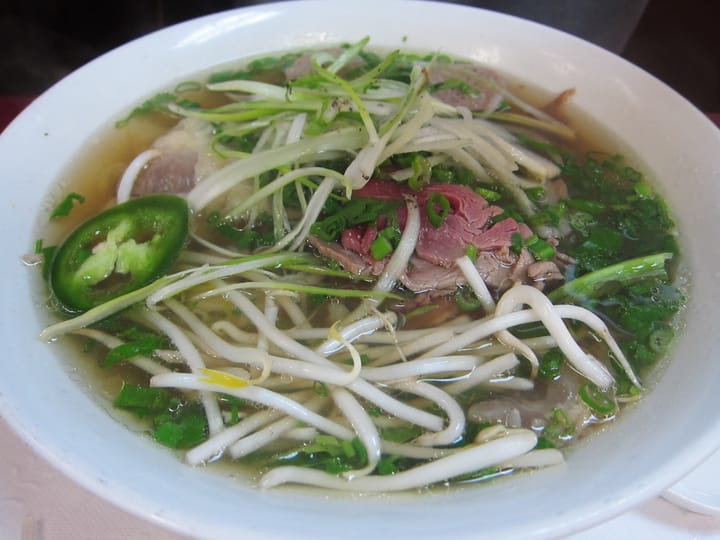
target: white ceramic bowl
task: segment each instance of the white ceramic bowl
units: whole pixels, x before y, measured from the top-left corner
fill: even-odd
[[[720,231],[720,132],[702,114],[666,86],[621,59],[571,36],[519,19],[455,5],[387,0],[356,2],[298,2],[270,4],[210,16],[155,33],[116,50],[83,67],[42,95],[7,129],[0,139],[0,177],[3,183],[0,217],[3,234],[0,379],[0,412],[17,431],[58,468],[95,493],[132,512],[186,534],[216,539],[367,538],[380,534],[393,538],[543,538],[567,533],[598,523],[660,493],[703,459],[720,443],[720,367],[716,329],[720,313],[720,256],[716,246]],[[691,301],[686,313],[687,324],[670,365],[653,391],[639,406],[629,409],[619,423],[570,455],[566,465],[474,487],[419,496],[347,497],[285,489],[260,493],[242,481],[207,470],[192,469],[144,437],[131,433],[109,416],[58,359],[55,350],[36,338],[45,321],[36,273],[22,266],[20,257],[33,249],[42,202],[56,178],[101,126],[171,82],[235,58],[293,48],[357,40],[370,34],[373,46],[408,47],[449,52],[481,61],[553,92],[576,87],[575,106],[601,122],[632,147],[669,198],[681,229],[684,259],[692,274]]]

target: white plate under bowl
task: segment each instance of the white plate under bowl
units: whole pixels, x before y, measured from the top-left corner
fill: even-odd
[[[663,498],[679,506],[695,512],[710,515],[720,516],[720,450],[718,450],[681,480],[663,493]]]
[[[720,313],[720,252],[712,248],[720,235],[720,132],[683,98],[652,77],[610,53],[558,31],[512,17],[451,4],[370,0],[361,2],[306,2],[270,3],[202,18],[155,33],[115,50],[80,69],[38,98],[0,137],[0,219],[3,236],[0,301],[0,412],[12,427],[55,466],[99,496],[152,522],[195,537],[218,539],[366,539],[380,534],[397,539],[548,538],[590,527],[661,493],[709,455],[720,440],[720,417],[707,412],[720,410],[720,338],[715,330]],[[286,49],[357,41],[368,34],[376,47],[403,47],[452,53],[482,62],[554,92],[577,88],[572,107],[593,117],[633,148],[669,199],[682,234],[683,259],[692,277],[691,297],[685,316],[687,328],[678,340],[671,363],[641,404],[630,408],[616,424],[568,455],[565,465],[469,488],[406,495],[348,496],[288,488],[258,492],[248,482],[215,470],[192,469],[145,437],[126,430],[97,403],[89,386],[66,368],[54,348],[36,339],[47,318],[42,308],[45,300],[36,271],[23,267],[19,258],[31,250],[39,232],[36,226],[47,213],[45,202],[51,186],[80,151],[92,144],[99,132],[143,99],[199,71],[239,58]]]

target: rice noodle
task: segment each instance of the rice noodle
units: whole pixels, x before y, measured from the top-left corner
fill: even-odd
[[[535,388],[534,380],[521,377],[509,376],[511,377],[493,378],[481,383],[480,386],[490,389],[499,390],[501,389],[508,390],[529,391]]]

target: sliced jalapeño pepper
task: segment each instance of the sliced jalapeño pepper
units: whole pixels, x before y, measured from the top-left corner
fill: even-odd
[[[53,258],[50,271],[50,287],[61,308],[70,313],[82,312],[150,283],[170,270],[186,241],[188,234],[189,211],[185,199],[172,195],[150,195],[131,200],[111,208],[86,221],[73,231],[56,252]]]

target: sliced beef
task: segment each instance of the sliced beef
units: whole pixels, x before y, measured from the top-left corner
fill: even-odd
[[[555,284],[564,281],[564,277],[556,263],[552,261],[537,261],[527,267],[527,277],[536,286],[542,289],[549,285]]]
[[[517,255],[506,249],[479,252],[475,265],[481,277],[490,290],[500,294],[517,282],[532,284],[535,282],[528,276],[528,270],[535,261],[534,257],[524,248]],[[414,256],[406,273],[401,279],[404,286],[415,292],[426,292],[436,295],[455,291],[458,286],[466,282],[464,275],[456,266],[448,268],[436,265]]]
[[[365,256],[370,255],[370,245],[374,242],[378,235],[378,228],[364,224],[345,230],[341,235],[340,243],[345,248]]]
[[[499,249],[510,245],[512,235],[517,232],[521,234],[525,232],[514,219],[508,218],[492,225],[490,219],[504,212],[500,207],[489,205],[486,200],[466,186],[446,184],[431,184],[416,192],[411,191],[406,185],[390,181],[372,179],[361,189],[355,192],[354,197],[366,197],[381,200],[399,200],[406,196],[416,196],[421,213],[421,228],[416,249],[417,257],[436,265],[448,268],[453,266],[456,259],[464,254],[468,245],[475,245],[480,251]],[[342,237],[342,246],[366,254],[374,238],[371,226],[357,229]],[[444,222],[438,228],[432,225],[427,215],[427,205],[434,193],[438,193],[444,196],[450,204],[450,210]],[[406,218],[404,208],[399,208],[398,213],[398,220],[402,228]]]
[[[175,128],[156,140],[152,147],[161,154],[151,161],[139,175],[133,189],[133,195],[137,196],[155,193],[168,193],[183,194],[188,192],[200,181],[226,164],[211,152],[212,128],[208,123],[197,119],[187,118],[178,123]]]
[[[489,205],[487,201],[465,186],[441,184],[431,184],[414,193],[406,186],[395,182],[373,179],[353,195],[380,200],[397,200],[407,196],[416,196],[421,212],[421,226],[415,253],[400,280],[403,286],[416,293],[427,293],[432,296],[444,295],[452,292],[467,280],[455,264],[455,260],[464,255],[469,244],[478,247],[476,268],[490,290],[500,294],[517,282],[523,282],[541,288],[562,279],[562,274],[554,262],[537,262],[526,248],[515,254],[511,249],[512,235],[517,234],[526,239],[534,233],[528,227],[509,217],[492,224],[492,218],[504,212],[500,207]],[[311,237],[310,242],[320,254],[338,262],[348,271],[362,275],[380,275],[389,257],[377,262],[370,253],[370,246],[379,234],[376,224],[363,224],[345,230],[341,235],[339,243],[330,243]],[[425,208],[433,193],[441,193],[450,202],[450,211],[441,226],[435,228],[429,221]],[[407,217],[405,207],[398,207],[398,224],[403,228]],[[378,227],[384,227],[380,218]]]
[[[410,298],[405,298],[399,301],[392,302],[388,302],[387,307],[395,312],[408,315],[406,322],[403,326],[404,329],[423,328],[431,328],[436,327],[458,316],[461,311],[453,295],[439,296],[436,294],[424,293],[420,293]]]
[[[284,70],[284,75],[287,80],[295,80],[306,76],[312,73],[313,69],[312,62],[313,57],[320,52],[328,53],[336,59],[346,50],[341,48],[332,48],[321,51],[313,51],[307,52],[298,57],[291,65]],[[365,60],[355,55],[340,72],[341,76],[349,71],[365,64]]]
[[[371,257],[365,256],[352,250],[346,248],[337,243],[332,243],[326,242],[314,236],[309,236],[308,241],[318,252],[321,255],[337,262],[347,271],[357,275],[369,275],[376,276],[380,274],[385,265],[384,261],[374,261]]]
[[[502,98],[501,91],[504,87],[504,81],[492,70],[473,64],[450,64],[437,62],[432,64],[427,68],[430,86],[434,86],[446,82],[456,82],[461,84],[448,84],[446,88],[440,88],[433,92],[433,96],[443,102],[456,107],[464,107],[472,111],[479,111],[488,112],[496,109]]]
[[[410,290],[415,292],[428,291],[454,291],[457,286],[465,282],[463,274],[455,267],[448,268],[436,265],[418,257],[413,257],[405,274],[401,277],[402,284]]]
[[[162,153],[148,164],[138,178],[133,188],[133,195],[139,196],[157,193],[171,193],[176,194],[189,192],[195,184],[195,165],[197,161],[197,153],[188,149],[180,148],[173,151]]]
[[[468,245],[475,245],[479,250],[492,249],[509,244],[512,232],[517,232],[517,223],[510,219],[515,229],[508,223],[491,233],[501,222],[489,228],[489,219],[504,212],[501,208],[488,205],[487,201],[465,186],[436,184],[427,186],[418,195],[418,203],[421,210],[421,229],[416,252],[419,257],[440,266],[451,267],[456,259],[464,254]],[[449,200],[451,209],[441,226],[435,228],[429,221],[425,209],[433,193],[440,193]]]
[[[414,192],[406,185],[393,181],[372,179],[360,189],[353,191],[353,197],[368,198],[386,201],[393,201],[402,200],[405,195],[413,195]]]
[[[564,200],[569,198],[568,188],[566,183],[563,178],[557,178],[548,182],[548,186],[553,198],[553,202],[555,201]]]

